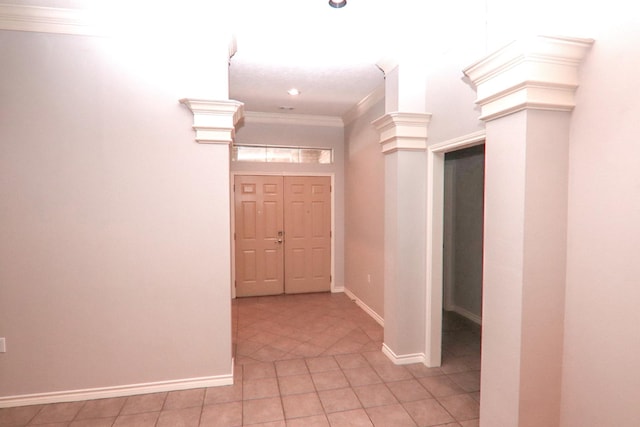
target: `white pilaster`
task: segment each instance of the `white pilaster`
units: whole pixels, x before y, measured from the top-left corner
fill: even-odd
[[[396,364],[424,361],[425,276],[426,244],[425,226],[426,222],[426,154],[428,130],[431,115],[425,112],[425,74],[422,66],[414,61],[400,63],[390,62],[378,65],[385,73],[385,115],[371,123],[379,132],[382,151],[385,155],[385,253],[384,298],[385,326],[383,352]]]
[[[578,84],[577,72],[578,66],[593,43],[592,39],[540,36],[536,36],[527,39],[516,41],[468,67],[464,72],[477,87],[477,102],[482,108],[480,119],[488,121],[509,114],[527,109],[559,111],[571,111],[575,105],[574,94]]]
[[[483,339],[480,426],[485,427],[500,425],[537,426],[559,426],[566,268],[567,202],[570,114],[575,105],[574,93],[578,85],[578,67],[593,42],[588,39],[537,36],[512,43],[467,68],[465,72],[477,89],[477,103],[482,107],[481,118],[486,121],[485,197],[483,300]]]
[[[217,144],[232,144],[235,134],[235,125],[242,117],[244,113],[244,104],[238,101],[232,100],[214,100],[192,99],[185,98],[179,101],[188,107],[194,116],[194,121],[193,128],[196,132],[196,141],[200,143]]]
[[[380,141],[383,153],[390,153],[398,150],[423,151],[427,148],[427,132],[431,114],[424,113],[390,112],[372,122],[380,134]]]

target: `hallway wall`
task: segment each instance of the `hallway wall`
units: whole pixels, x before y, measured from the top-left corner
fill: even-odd
[[[640,170],[637,166],[640,150],[638,141],[640,106],[638,99],[640,67],[640,22],[635,14],[628,12],[628,3],[616,2],[607,4],[605,17],[582,23],[596,41],[580,70],[580,87],[577,93],[577,106],[572,117],[570,152],[567,275],[562,409],[562,427],[573,427],[613,425],[634,426],[640,418],[640,408],[637,404],[640,373],[637,368],[640,344],[637,326],[640,322],[640,314],[637,307],[640,302],[638,247],[640,240]],[[594,8],[585,15],[594,17],[603,12]]]
[[[382,152],[377,131],[370,124],[384,113],[384,98],[379,96],[379,99],[354,120],[348,123],[345,128],[346,211],[345,218],[346,239],[345,244],[345,287],[377,314],[384,319],[384,156]]]
[[[177,99],[190,94],[197,81],[189,67],[173,67],[180,54],[169,55],[168,46],[158,58],[151,52],[121,63],[123,48],[114,40],[91,37],[0,31],[0,201],[0,336],[7,338],[7,352],[0,354],[0,398],[21,395],[217,377],[231,379],[231,336],[229,274],[228,147],[195,143],[192,115]],[[226,45],[220,63],[226,69]],[[145,74],[149,67],[156,71],[150,76]]]

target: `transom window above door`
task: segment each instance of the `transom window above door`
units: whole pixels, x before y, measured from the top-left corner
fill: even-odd
[[[329,164],[333,163],[333,150],[329,148],[317,148],[305,147],[283,146],[251,145],[234,145],[232,152],[232,161],[257,162],[282,163],[300,163],[323,164]]]

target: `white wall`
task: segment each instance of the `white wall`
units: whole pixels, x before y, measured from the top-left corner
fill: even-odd
[[[581,68],[576,108],[573,113],[570,152],[568,247],[562,402],[562,425],[567,427],[612,425],[627,426],[637,425],[640,415],[640,407],[637,403],[640,374],[637,363],[640,352],[640,314],[637,307],[640,302],[638,247],[640,240],[640,170],[637,165],[640,152],[638,137],[640,53],[640,24],[629,3],[615,2],[607,5],[607,13],[615,16],[594,20],[599,25],[591,27],[591,36],[597,40]]]
[[[384,318],[384,203],[385,199],[384,186],[384,157],[379,140],[379,134],[370,123],[384,114],[384,100],[382,98],[345,127],[346,208],[345,219],[346,238],[345,243],[345,278],[346,288],[377,314]]]
[[[344,246],[345,239],[344,222],[345,176],[344,133],[343,128],[339,120],[329,121],[322,125],[323,121],[318,121],[315,125],[312,120],[298,123],[294,121],[273,119],[266,123],[261,120],[252,120],[248,117],[238,128],[236,132],[235,143],[240,144],[294,146],[301,146],[317,148],[332,148],[334,155],[334,162],[330,164],[297,164],[250,162],[231,162],[231,171],[235,174],[255,174],[260,173],[290,175],[321,174],[332,174],[334,178],[334,239],[335,245],[333,287],[341,290],[344,286],[345,263]]]
[[[229,278],[228,147],[195,144],[191,113],[177,101],[194,81],[187,65],[172,69],[170,49],[157,58],[150,51],[127,52],[114,40],[87,37],[1,31],[0,111],[0,336],[7,338],[7,352],[0,355],[0,397],[230,375],[231,371],[231,336]]]

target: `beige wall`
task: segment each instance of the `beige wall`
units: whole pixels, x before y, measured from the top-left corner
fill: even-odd
[[[121,63],[117,54],[123,52],[105,39],[2,31],[0,35],[1,72],[0,77],[0,295],[0,335],[7,339],[7,352],[0,355],[0,397],[230,375],[231,371],[228,180],[227,147],[195,144],[191,113],[177,101],[188,89],[179,82],[189,80],[188,68],[167,70],[170,61],[146,55],[144,64]],[[159,70],[149,78],[130,71],[138,66],[154,66]]]
[[[239,144],[301,146],[333,149],[334,160],[333,164],[300,164],[245,162],[231,162],[231,170],[233,174],[256,174],[260,173],[290,175],[319,174],[331,174],[334,178],[334,246],[335,250],[334,259],[334,288],[341,290],[344,286],[345,257],[344,252],[344,199],[345,189],[344,132],[341,124],[325,125],[314,124],[310,121],[307,125],[293,122],[278,123],[276,119],[269,123],[260,123],[248,119],[237,129],[235,142]]]
[[[345,129],[346,208],[345,219],[345,287],[380,316],[384,317],[384,181],[384,158],[379,141],[379,135],[370,123],[384,114],[384,99],[380,99],[355,120],[349,123]]]

